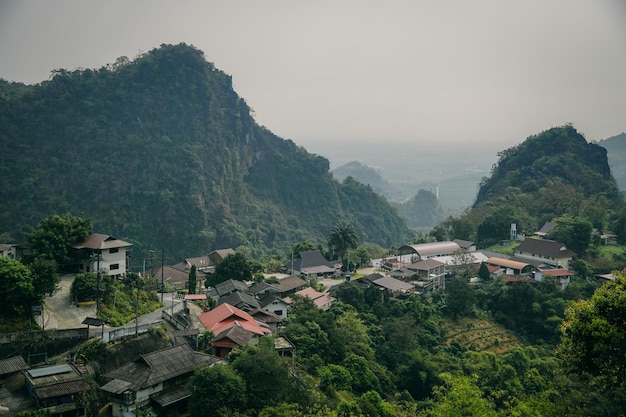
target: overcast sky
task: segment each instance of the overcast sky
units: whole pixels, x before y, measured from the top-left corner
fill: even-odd
[[[570,122],[590,140],[600,140],[626,131],[626,2],[622,0],[434,0],[378,1],[356,0],[264,0],[182,1],[0,0],[0,78],[33,84],[48,79],[52,69],[100,68],[121,56],[132,58],[164,43],[187,43],[199,48],[214,65],[232,76],[235,90],[254,109],[256,121],[282,137],[305,146],[316,141],[332,143],[388,143],[405,141],[454,145],[460,142],[496,145],[502,149],[549,128]]]

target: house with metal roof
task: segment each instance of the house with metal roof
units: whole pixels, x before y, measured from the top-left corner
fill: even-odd
[[[531,264],[523,262],[507,259],[496,257],[490,257],[486,262],[488,266],[492,266],[496,267],[500,269],[500,273],[496,272],[496,275],[516,275],[529,274],[533,272],[534,268]]]
[[[514,249],[514,253],[516,257],[533,261],[539,261],[545,264],[560,268],[569,269],[569,263],[577,253],[570,250],[562,243],[556,241],[543,239],[526,238],[523,242]]]
[[[22,371],[25,378],[25,384],[29,394],[40,408],[45,408],[50,410],[52,414],[79,416],[85,414],[85,406],[81,400],[81,395],[89,390],[89,386],[82,372],[77,369],[73,364],[68,362],[64,364],[34,368]]]
[[[396,297],[408,294],[413,293],[415,289],[415,286],[411,284],[394,278],[390,276],[385,276],[373,281],[373,284],[377,286],[382,290],[388,291],[388,292],[392,297]]]
[[[79,265],[79,272],[83,273],[100,271],[102,273],[114,277],[121,276],[127,272],[127,251],[133,244],[121,240],[109,235],[96,233],[92,233],[86,240],[73,246],[74,249],[84,252],[84,260]]]
[[[292,275],[304,275],[313,277],[322,276],[333,275],[336,271],[334,264],[325,259],[319,250],[314,250],[310,251],[304,251],[299,253],[298,256],[288,261],[284,264],[284,268]]]
[[[215,356],[193,351],[187,344],[180,344],[143,355],[137,359],[103,375],[111,381],[99,388],[108,395],[111,415],[115,417],[124,417],[130,415],[138,415],[137,411],[151,412],[157,415],[162,415],[166,410],[181,404],[191,395],[186,384],[194,371],[201,366],[210,366],[221,362],[220,358]]]

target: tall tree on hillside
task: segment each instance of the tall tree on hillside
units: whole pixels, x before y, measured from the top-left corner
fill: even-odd
[[[358,238],[354,229],[350,223],[343,221],[337,223],[327,237],[327,242],[330,250],[335,252],[342,261],[342,263],[348,250],[356,248],[358,244]]]
[[[230,279],[241,281],[248,281],[252,280],[252,271],[250,263],[244,255],[238,252],[236,253],[228,255],[220,261],[219,261],[215,268],[215,273],[209,275],[205,282],[205,287],[214,286]]]
[[[2,283],[0,286],[0,299],[2,299],[2,303],[0,303],[0,314],[4,317],[26,317],[31,311],[31,306],[41,303],[41,299],[36,296],[33,285],[32,272],[20,262],[6,258],[0,256],[0,279]]]
[[[25,262],[29,264],[33,263],[35,259],[40,258],[54,260],[57,264],[60,270],[71,270],[78,262],[77,254],[72,253],[72,246],[85,240],[92,232],[92,224],[90,220],[72,216],[68,214],[64,216],[56,215],[49,216],[45,218],[38,224],[37,228],[31,231],[27,236],[28,243],[32,251],[32,255],[25,258]]]
[[[197,279],[196,276],[196,268],[195,264],[191,266],[191,267],[188,278],[188,290],[189,294],[195,294],[196,292]]]

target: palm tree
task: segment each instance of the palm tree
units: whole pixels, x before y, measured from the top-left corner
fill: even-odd
[[[333,248],[344,264],[345,264],[344,259],[348,250],[356,248],[358,244],[358,238],[353,227],[349,222],[341,221],[334,226],[334,227],[327,237],[327,240],[329,248]]]
[[[202,344],[204,352],[205,351],[206,351],[208,346],[215,336],[214,332],[211,330],[204,330],[199,334],[197,338],[197,342]]]

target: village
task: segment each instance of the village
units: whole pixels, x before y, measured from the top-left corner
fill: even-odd
[[[460,240],[412,244],[399,247],[397,253],[386,258],[370,260],[369,264],[353,271],[342,272],[341,263],[327,261],[319,250],[302,251],[283,265],[283,273],[267,273],[263,282],[246,282],[229,279],[207,289],[204,284],[220,262],[236,253],[233,249],[218,249],[203,256],[184,259],[172,264],[145,269],[145,261],[141,273],[160,282],[161,308],[120,327],[110,327],[107,321],[98,317],[97,305],[76,303],[68,294],[73,275],[64,276],[56,294],[45,301],[45,306],[34,315],[44,332],[77,332],[107,344],[134,337],[165,325],[173,329],[174,338],[170,347],[145,354],[104,375],[107,382],[98,388],[107,397],[110,416],[126,416],[138,409],[164,410],[189,397],[185,382],[199,366],[223,363],[233,350],[248,345],[256,345],[263,336],[273,336],[275,350],[282,356],[294,359],[299,348],[280,332],[293,303],[301,299],[308,299],[319,309],[327,311],[337,299],[336,290],[344,285],[357,285],[363,288],[377,288],[383,298],[394,298],[445,291],[446,281],[462,270],[474,270],[471,285],[479,285],[486,278],[477,272],[487,267],[489,277],[511,282],[540,282],[551,276],[564,290],[574,274],[569,270],[569,263],[576,254],[560,243],[545,239],[547,224],[532,237],[516,238],[512,224],[511,241],[519,241],[513,256],[476,249],[473,242]],[[19,379],[26,387],[21,396],[4,388],[0,401],[6,409],[36,407],[49,409],[54,415],[76,416],[85,414],[80,394],[89,389],[86,378],[89,369],[71,359],[29,364],[20,356],[0,360],[0,377],[14,386]],[[127,270],[127,253],[133,245],[109,235],[94,233],[73,248],[89,253],[79,267],[79,271],[96,273],[120,280]],[[196,270],[197,288],[189,292],[189,275],[194,266]],[[4,244],[2,256],[15,256],[16,251]],[[598,279],[612,280],[610,275]]]

